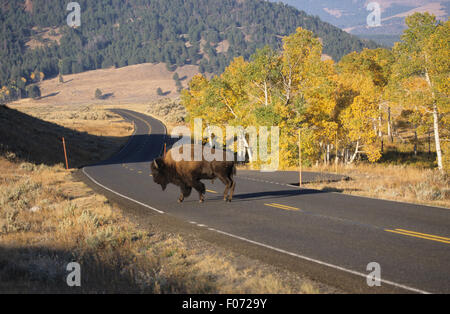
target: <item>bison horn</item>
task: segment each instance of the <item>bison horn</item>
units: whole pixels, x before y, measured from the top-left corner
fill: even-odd
[[[157,169],[159,168],[158,164],[155,159],[153,162],[154,167]]]

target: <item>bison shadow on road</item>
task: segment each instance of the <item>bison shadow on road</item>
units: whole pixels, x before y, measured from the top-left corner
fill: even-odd
[[[292,197],[301,195],[310,194],[314,194],[327,193],[327,191],[316,190],[310,189],[304,189],[300,190],[285,190],[267,191],[261,192],[245,193],[241,193],[237,192],[234,196],[233,201],[242,201],[258,199],[268,199]]]
[[[236,188],[236,193],[233,197],[233,203],[240,202],[244,202],[258,200],[271,200],[279,198],[293,197],[301,195],[329,193],[328,191],[315,190],[311,189],[293,190],[285,190],[267,191],[261,192],[243,193],[239,193],[238,189],[240,188],[238,184]],[[210,196],[205,200],[212,202],[223,202],[223,198],[220,196]],[[190,201],[194,202],[193,200]]]

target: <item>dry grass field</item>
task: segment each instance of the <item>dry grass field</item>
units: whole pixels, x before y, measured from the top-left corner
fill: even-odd
[[[0,107],[1,112],[0,119],[0,131],[2,140],[0,144],[0,152],[14,156],[24,161],[33,162],[37,164],[55,165],[59,163],[64,164],[64,153],[61,139],[64,137],[67,144],[68,157],[70,167],[74,168],[101,160],[111,155],[128,140],[129,136],[133,131],[132,125],[124,122],[121,117],[99,108],[84,106],[65,107],[61,106],[36,106],[28,105],[16,105],[11,109]]]
[[[2,188],[0,194],[0,292],[62,292],[107,293],[119,292],[132,293],[316,293],[320,291],[317,284],[293,274],[282,274],[270,267],[242,257],[237,257],[203,243],[195,249],[190,248],[191,244],[178,235],[167,233],[158,229],[144,230],[139,229],[123,215],[121,209],[112,204],[104,197],[94,193],[82,183],[74,182],[70,174],[60,165],[54,167],[9,161],[2,157],[0,161],[0,180]],[[82,287],[73,289],[64,284],[68,273],[65,269],[66,265],[74,261],[80,263],[82,271]],[[333,290],[324,287],[324,292]]]
[[[157,64],[146,64],[134,65],[117,69],[113,68],[98,70],[63,76],[64,83],[60,83],[58,78],[54,78],[49,80],[44,80],[41,84],[41,90],[42,98],[32,103],[38,105],[60,105],[112,104],[118,105],[127,104],[142,104],[160,100],[165,98],[169,98],[173,99],[179,96],[173,76],[177,72],[183,86],[186,87],[191,78],[198,73],[198,66],[189,65],[180,67],[174,72],[168,71],[165,64],[161,63]],[[100,89],[103,95],[103,99],[95,99],[95,93],[96,89]],[[162,89],[164,95],[160,97],[157,93],[158,88]]]
[[[323,293],[339,291],[294,274],[245,257],[230,253],[200,240],[188,240],[177,234],[169,233],[155,226],[144,230],[128,219],[125,211],[102,196],[95,193],[83,183],[74,179],[71,172],[64,169],[60,136],[65,136],[69,145],[70,162],[73,166],[85,164],[106,158],[123,145],[132,131],[132,127],[117,116],[97,106],[49,106],[15,105],[14,110],[0,106],[0,133],[2,140],[0,161],[0,292],[40,293],[53,292],[108,293],[120,292],[129,293]],[[82,271],[82,287],[70,289],[65,282],[67,274],[66,265],[74,261],[80,263]]]
[[[389,200],[450,208],[450,182],[448,177],[435,170],[418,168],[413,166],[407,166],[376,164],[373,165],[360,163],[355,165],[339,166],[337,173],[350,177],[352,180],[330,183],[321,183],[307,184],[306,187],[316,189],[355,195]],[[318,172],[336,172],[336,167],[314,167],[307,170]]]

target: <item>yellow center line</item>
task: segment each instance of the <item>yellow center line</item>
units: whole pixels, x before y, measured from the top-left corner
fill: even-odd
[[[139,120],[145,124],[146,124],[149,129],[148,134],[151,134],[152,127],[151,126],[148,122],[141,118],[131,113],[127,112],[125,113]],[[132,171],[134,171],[134,169],[129,169]],[[151,173],[150,176],[152,177]],[[138,172],[141,173],[143,172]]]
[[[150,124],[146,121],[142,119],[135,115],[128,112],[125,113],[128,114],[133,117],[139,120],[148,126],[149,130],[149,135],[151,132],[151,128]]]
[[[443,243],[450,244],[450,238],[427,234],[410,231],[402,229],[398,229],[392,230],[386,229],[385,231],[387,232],[399,234],[408,236],[413,237],[429,240]]]
[[[218,192],[211,190],[206,190],[206,192],[213,193],[214,194],[218,194]]]
[[[142,171],[138,171],[139,175],[140,174],[144,173]]]
[[[296,211],[300,211],[300,209],[298,208],[293,207],[285,205],[274,203],[270,203],[272,204],[264,204],[267,206],[281,209],[285,210]]]
[[[422,233],[411,231],[406,230],[402,229],[396,229],[397,231],[410,233],[418,235],[430,237],[439,239],[447,241],[450,241],[450,238],[446,237],[439,236],[428,234]]]

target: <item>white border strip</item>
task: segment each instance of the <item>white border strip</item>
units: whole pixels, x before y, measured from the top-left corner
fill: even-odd
[[[362,273],[331,264],[314,259],[294,253],[268,245],[258,242],[242,237],[238,236],[212,228],[208,228],[208,230],[212,231],[231,237],[260,246],[282,253],[302,259],[308,261],[312,262],[335,269],[341,271],[345,272],[365,278],[367,278],[367,274]],[[413,292],[421,294],[431,294],[429,292],[396,283],[391,281],[381,279],[380,282],[390,285],[407,290]]]
[[[86,172],[84,167],[82,170],[85,175],[93,182],[103,188],[121,197],[138,204],[154,211],[160,214],[163,214],[166,213],[148,205],[133,199],[117,192],[101,184],[94,179],[88,174]]]

